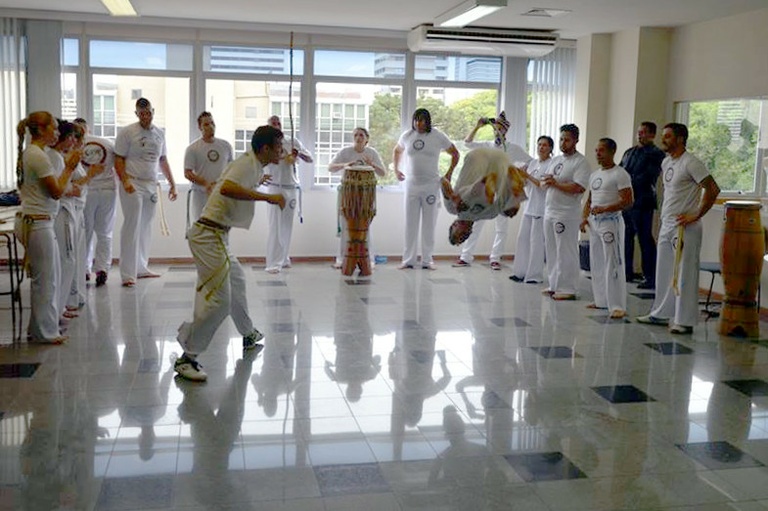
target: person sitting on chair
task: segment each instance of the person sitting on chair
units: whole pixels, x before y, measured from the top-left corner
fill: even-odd
[[[479,148],[467,153],[455,187],[451,185],[452,171],[448,171],[442,179],[441,184],[447,210],[459,217],[450,225],[449,240],[453,245],[458,245],[465,241],[471,233],[475,221],[495,218],[499,213],[509,217],[515,216],[522,202],[527,198],[524,191],[525,178],[523,171],[510,164],[505,153],[497,149]]]

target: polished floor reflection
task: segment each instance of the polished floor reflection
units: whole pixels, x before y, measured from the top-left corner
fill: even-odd
[[[306,263],[272,276],[259,267],[247,268],[249,304],[255,324],[266,333],[265,349],[243,359],[240,339],[230,319],[225,322],[208,351],[200,358],[210,379],[203,385],[177,379],[171,367],[180,350],[175,340],[177,326],[191,315],[195,274],[191,267],[156,267],[163,278],[140,281],[134,289],[121,288],[116,270],[105,287],[89,289],[88,305],[69,325],[70,342],[58,348],[13,344],[9,303],[0,307],[0,407],[0,510],[474,510],[768,510],[768,343],[718,337],[716,319],[699,325],[692,336],[670,336],[665,328],[615,320],[587,308],[590,282],[581,281],[582,301],[556,302],[541,295],[539,286],[510,282],[507,271],[493,272],[479,264],[463,269],[440,263],[437,271],[398,271],[393,264],[380,265],[369,279],[345,278],[325,264]],[[647,313],[651,301],[631,285],[628,306],[631,316]]]

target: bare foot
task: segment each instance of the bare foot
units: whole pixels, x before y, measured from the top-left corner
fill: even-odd
[[[626,315],[626,311],[618,309],[612,311],[609,317],[612,319],[623,319]]]

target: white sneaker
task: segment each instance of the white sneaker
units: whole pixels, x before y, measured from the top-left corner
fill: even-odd
[[[256,347],[258,342],[264,339],[264,334],[255,329],[250,333],[243,337],[243,349],[251,349]]]
[[[202,366],[199,362],[190,358],[185,355],[183,355],[177,359],[174,364],[174,370],[182,377],[189,380],[202,382],[207,380],[207,374],[203,371]]]

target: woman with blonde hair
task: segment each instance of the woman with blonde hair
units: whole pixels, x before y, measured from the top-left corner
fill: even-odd
[[[60,333],[59,326],[60,312],[57,297],[57,292],[60,279],[60,262],[54,227],[54,221],[58,213],[59,201],[80,159],[79,151],[73,151],[67,156],[64,169],[57,176],[48,154],[49,148],[58,142],[58,122],[49,112],[38,111],[30,114],[17,125],[18,145],[17,176],[22,204],[20,221],[17,225],[17,234],[25,247],[30,281],[31,311],[28,329],[28,339],[33,342],[56,344],[62,343],[68,338]],[[25,148],[25,139],[28,131],[30,139]]]

